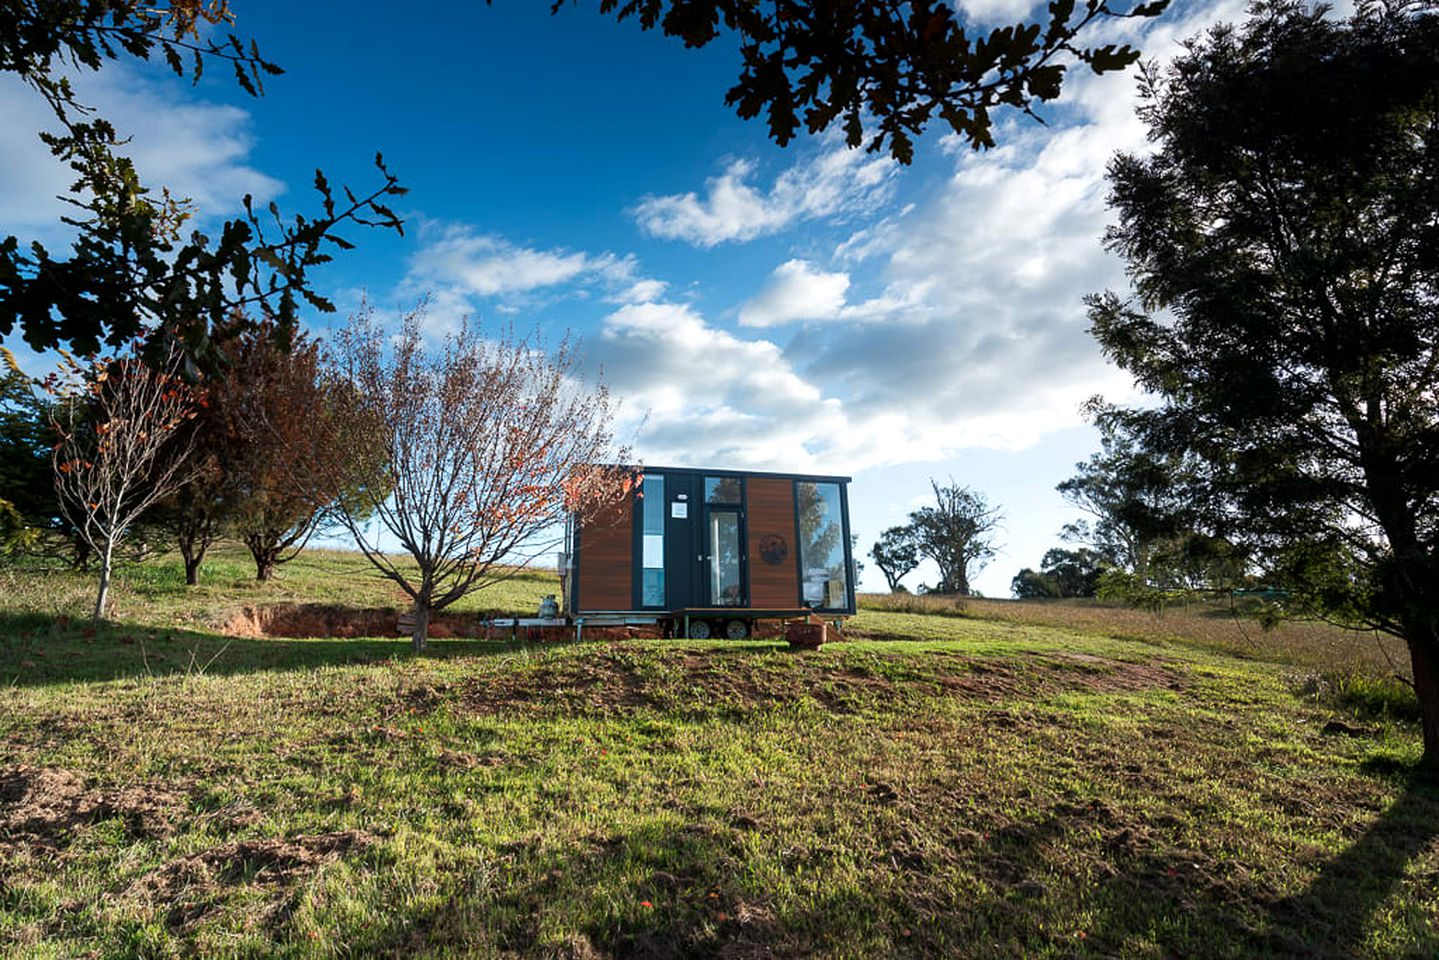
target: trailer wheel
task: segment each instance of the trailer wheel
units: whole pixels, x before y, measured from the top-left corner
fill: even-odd
[[[712,634],[712,629],[709,622],[704,620],[691,620],[689,624],[689,638],[702,640],[711,638]]]
[[[749,624],[744,620],[738,619],[730,619],[725,626],[725,635],[727,639],[734,640],[741,640],[745,639],[749,636],[750,632]]]

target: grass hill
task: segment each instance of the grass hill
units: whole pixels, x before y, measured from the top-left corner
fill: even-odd
[[[1209,609],[1152,615],[1080,605],[869,599],[842,642],[799,654],[772,639],[732,642],[629,640],[527,645],[500,640],[440,640],[417,659],[401,637],[268,637],[255,628],[255,609],[293,602],[363,610],[401,607],[401,598],[354,555],[312,551],[257,586],[238,552],[224,551],[189,590],[175,562],[157,561],[123,571],[114,622],[94,629],[83,620],[90,582],[69,572],[0,571],[0,953],[13,956],[491,956],[570,957],[1439,956],[1439,792],[1410,778],[1419,738],[1386,657],[1324,627],[1241,635]],[[537,572],[470,600],[469,609],[530,612],[554,580]]]

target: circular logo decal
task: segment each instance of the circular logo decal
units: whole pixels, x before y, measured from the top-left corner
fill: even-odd
[[[787,543],[784,538],[776,534],[767,534],[760,539],[758,548],[761,557],[764,562],[771,565],[778,565],[786,559],[788,552]]]

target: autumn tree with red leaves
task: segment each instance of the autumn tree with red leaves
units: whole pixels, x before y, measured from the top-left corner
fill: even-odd
[[[373,525],[348,512],[340,516],[366,557],[412,599],[414,607],[413,650],[424,651],[431,614],[484,587],[502,581],[560,542],[564,517],[569,511],[593,508],[630,490],[606,464],[624,461],[628,452],[614,450],[614,404],[604,386],[585,387],[575,376],[575,358],[568,340],[550,351],[538,336],[516,337],[511,330],[489,338],[467,319],[435,349],[426,344],[422,307],[404,317],[397,337],[382,327],[368,308],[353,316],[337,341],[337,361],[360,413],[344,420],[359,432],[347,446],[374,451],[355,495],[356,505],[373,515]],[[400,564],[381,547],[386,534],[414,559],[414,567]]]
[[[269,581],[276,566],[295,558],[321,524],[327,506],[340,497],[350,481],[351,447],[335,419],[352,407],[336,395],[346,388],[327,377],[320,343],[297,331],[287,351],[266,323],[262,323],[232,344],[233,365],[212,387],[218,475],[215,479],[231,532],[247,546],[256,564],[256,580]],[[203,496],[197,505],[209,508],[213,501]]]
[[[202,394],[180,378],[181,355],[172,351],[155,369],[140,360],[138,343],[127,353],[81,364],[66,357],[64,371],[43,384],[56,399],[53,425],[58,438],[52,454],[60,510],[100,560],[99,582],[93,616],[98,621],[106,614],[116,547],[148,508],[186,484],[191,469],[190,446],[182,431],[203,401]]]

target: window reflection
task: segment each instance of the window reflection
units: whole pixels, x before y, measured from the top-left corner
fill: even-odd
[[[742,497],[741,477],[706,477],[704,482],[706,503],[715,504],[740,504]]]
[[[838,484],[801,481],[796,484],[800,524],[800,556],[803,600],[809,605],[823,609],[840,609],[848,606],[848,573],[846,569],[840,489]]]
[[[710,561],[710,601],[717,606],[740,606],[744,601],[741,572],[741,546],[738,512],[729,510],[718,510],[711,513],[709,519]]]
[[[647,607],[663,607],[665,603],[664,550],[664,517],[666,501],[663,475],[645,476],[642,488],[642,590],[641,605]]]

